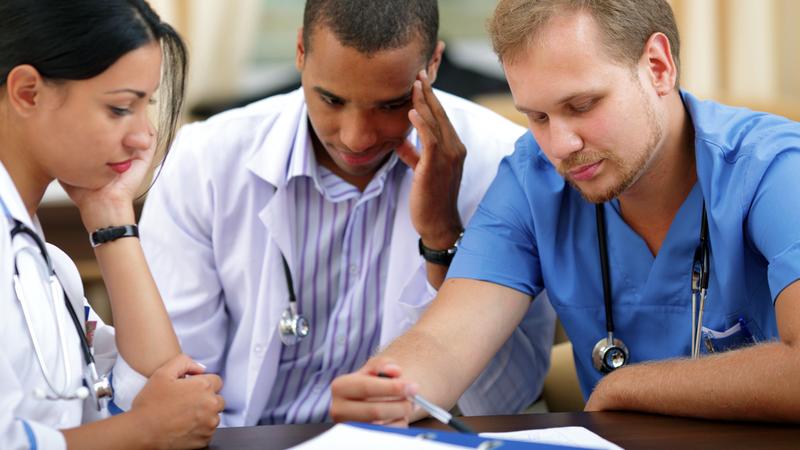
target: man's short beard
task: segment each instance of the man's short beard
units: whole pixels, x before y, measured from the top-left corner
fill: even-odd
[[[603,203],[618,197],[635,183],[648,169],[654,153],[664,134],[663,125],[658,121],[652,104],[643,97],[648,122],[648,127],[652,132],[642,152],[636,152],[636,158],[627,164],[619,155],[609,151],[591,152],[576,152],[568,158],[559,166],[558,171],[567,182],[581,194],[586,201],[593,203]],[[583,190],[572,180],[566,175],[570,169],[584,165],[598,162],[603,160],[612,167],[618,167],[621,173],[620,181],[600,193],[587,192]]]

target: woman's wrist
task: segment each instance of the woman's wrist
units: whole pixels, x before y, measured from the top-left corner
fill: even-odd
[[[124,201],[118,200],[99,203],[95,202],[90,206],[85,206],[80,209],[82,222],[88,233],[91,233],[99,229],[109,227],[136,224],[136,219],[133,205],[130,200]]]

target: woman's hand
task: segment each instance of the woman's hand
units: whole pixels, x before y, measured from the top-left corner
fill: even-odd
[[[83,223],[89,233],[101,228],[135,223],[135,216],[133,208],[133,202],[150,168],[155,150],[156,138],[151,138],[152,143],[149,149],[134,151],[131,155],[130,167],[122,173],[116,176],[106,185],[98,189],[90,189],[71,186],[61,183],[66,192],[79,209]]]

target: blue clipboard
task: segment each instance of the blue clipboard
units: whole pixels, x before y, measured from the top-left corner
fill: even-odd
[[[579,447],[572,447],[549,444],[516,441],[482,437],[478,435],[411,427],[407,428],[399,428],[382,426],[370,424],[353,422],[347,422],[347,425],[374,431],[398,434],[413,437],[445,443],[466,448],[481,450],[529,450],[533,449],[542,450],[554,450],[575,449]]]

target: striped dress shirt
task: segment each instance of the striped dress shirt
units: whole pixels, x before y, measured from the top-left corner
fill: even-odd
[[[394,153],[379,170],[363,192],[316,163],[309,133],[301,129],[294,144],[287,169],[287,193],[295,199],[295,213],[286,218],[297,232],[294,244],[295,266],[291,268],[299,313],[310,321],[310,336],[294,346],[283,346],[275,383],[260,422],[264,424],[321,422],[329,418],[330,384],[336,376],[357,370],[376,350],[379,338],[388,253],[398,189],[405,168]]]

